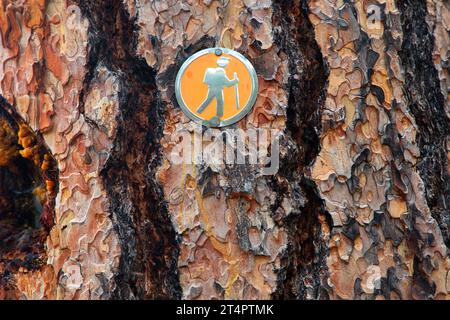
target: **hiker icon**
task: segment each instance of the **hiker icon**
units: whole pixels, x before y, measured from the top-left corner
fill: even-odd
[[[226,74],[225,68],[228,66],[230,58],[224,57],[219,57],[217,61],[218,68],[207,68],[205,74],[203,82],[204,84],[208,85],[208,91],[207,96],[198,108],[196,113],[202,113],[209,105],[213,99],[216,99],[216,113],[215,120],[219,119],[223,116],[224,110],[224,99],[223,90],[225,86],[230,87],[234,85],[235,87],[236,108],[239,109],[239,103],[238,80],[236,71],[234,74],[234,78],[230,80]]]
[[[218,47],[213,47],[198,51],[186,59],[178,70],[175,81],[175,94],[179,107],[187,118],[205,127],[223,127],[231,125],[242,119],[252,108],[258,95],[258,77],[252,64],[245,56],[231,49]]]

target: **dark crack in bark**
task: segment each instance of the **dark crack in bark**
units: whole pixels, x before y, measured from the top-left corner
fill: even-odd
[[[164,121],[163,112],[164,106],[160,100],[155,81],[155,72],[141,59],[136,56],[137,31],[136,26],[120,1],[80,1],[79,5],[90,22],[90,44],[89,74],[93,74],[98,64],[102,63],[118,74],[122,85],[120,92],[120,113],[118,117],[118,128],[111,155],[101,173],[110,201],[110,208],[121,245],[121,255],[119,271],[116,277],[116,288],[111,298],[122,299],[155,299],[162,298],[175,299],[180,298],[181,290],[178,277],[177,262],[179,251],[176,235],[168,215],[161,188],[156,182],[155,172],[160,160],[160,148],[159,144]],[[89,86],[89,77],[84,87]]]
[[[324,104],[328,72],[318,46],[315,40],[313,27],[308,19],[306,2],[278,1],[274,4],[274,21],[276,41],[289,58],[290,77],[288,90],[289,96],[287,114],[287,136],[293,138],[286,142],[289,153],[281,162],[279,174],[285,181],[273,181],[274,189],[278,191],[278,202],[273,209],[275,216],[281,205],[282,197],[287,194],[296,202],[296,210],[283,219],[281,223],[287,228],[289,236],[288,246],[283,263],[284,267],[279,274],[279,287],[272,297],[278,299],[324,299],[328,297],[325,280],[327,273],[327,265],[325,260],[328,253],[327,246],[322,233],[322,223],[331,226],[331,222],[315,184],[305,176],[305,169],[314,161],[320,150],[321,111]]]
[[[426,22],[427,10],[426,1],[403,0],[398,2],[402,20],[403,38],[402,47],[399,53],[400,58],[405,71],[406,95],[408,99],[408,106],[412,113],[418,128],[417,143],[419,147],[421,159],[418,164],[419,173],[424,182],[427,202],[433,217],[438,223],[443,235],[446,246],[450,249],[450,211],[448,207],[450,200],[450,178],[447,170],[448,166],[446,147],[446,140],[450,133],[450,124],[444,109],[445,99],[440,90],[439,78],[432,60],[432,53],[434,45],[434,37]]]

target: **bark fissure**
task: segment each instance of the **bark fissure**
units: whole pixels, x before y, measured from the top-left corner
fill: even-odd
[[[135,55],[137,37],[136,26],[121,2],[113,1],[91,1],[80,3],[80,7],[90,22],[90,57],[89,62],[90,74],[101,63],[117,73],[121,82],[120,99],[120,111],[117,119],[118,127],[111,154],[101,174],[105,182],[106,190],[110,199],[110,209],[121,246],[121,254],[118,274],[115,279],[117,287],[112,294],[113,298],[125,299],[134,298],[180,298],[177,267],[178,247],[176,237],[168,215],[161,189],[155,180],[155,170],[160,160],[159,142],[164,121],[162,113],[164,106],[160,100],[156,88],[154,71],[141,59]],[[85,88],[89,86],[90,76],[86,77]]]
[[[445,263],[446,255],[437,225],[429,214],[420,180],[416,168],[419,152],[416,142],[416,125],[408,110],[404,91],[408,91],[399,56],[399,50],[403,43],[400,14],[395,2],[383,3],[346,2],[341,6],[323,6],[311,0],[311,20],[315,27],[317,41],[330,66],[329,86],[323,120],[322,148],[313,167],[312,174],[333,220],[333,228],[329,243],[330,253],[326,259],[330,274],[330,297],[349,299],[385,299],[406,298],[424,299],[441,296],[446,292],[445,281],[435,270]]]
[[[321,116],[327,84],[328,71],[314,37],[313,28],[307,16],[308,8],[306,2],[298,3],[291,1],[281,1],[274,4],[275,18],[280,19],[274,22],[278,29],[276,33],[276,42],[289,57],[289,64],[290,76],[287,90],[289,93],[286,130],[292,140],[288,142],[290,153],[281,163],[279,175],[285,178],[289,185],[280,185],[276,181],[274,189],[279,191],[280,200],[273,208],[275,214],[280,205],[281,197],[289,190],[294,196],[294,200],[298,206],[298,211],[292,213],[283,219],[283,224],[287,227],[289,239],[284,263],[285,267],[279,272],[279,287],[272,297],[286,299],[323,299],[328,297],[324,285],[327,269],[325,260],[328,253],[326,243],[322,231],[322,225],[331,226],[330,220],[314,182],[305,176],[308,167],[316,157],[320,150],[319,133],[321,129]]]
[[[433,217],[438,223],[444,238],[447,247],[450,247],[450,212],[448,208],[450,201],[450,178],[447,170],[448,166],[446,146],[446,140],[450,133],[450,124],[444,108],[444,97],[441,92],[438,74],[432,60],[432,55],[434,44],[433,30],[429,30],[426,20],[428,14],[425,1],[398,1],[402,22],[403,36],[402,49],[398,52],[405,71],[406,94],[408,106],[418,127],[417,143],[420,150],[420,160],[417,165],[420,175],[424,182],[427,201]]]

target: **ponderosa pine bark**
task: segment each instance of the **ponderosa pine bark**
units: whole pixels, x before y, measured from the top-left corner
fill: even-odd
[[[0,0],[0,298],[5,299],[360,299],[448,299],[450,295],[450,226],[449,131],[449,75],[448,71],[450,14],[449,2],[438,0],[302,0],[226,0],[222,1],[96,0]],[[259,82],[258,98],[251,112],[233,128],[267,128],[280,130],[280,167],[276,175],[260,176],[252,165],[173,165],[168,159],[177,146],[179,132],[195,136],[195,128],[176,103],[174,88],[175,75],[186,58],[199,50],[216,46],[231,48],[245,55],[255,67]]]

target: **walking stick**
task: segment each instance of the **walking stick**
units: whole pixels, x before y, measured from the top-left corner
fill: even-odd
[[[235,91],[236,107],[238,111],[240,109],[239,98],[239,94],[238,83],[235,83],[234,88],[235,86]],[[234,72],[234,79],[237,79],[237,74],[238,73]]]

